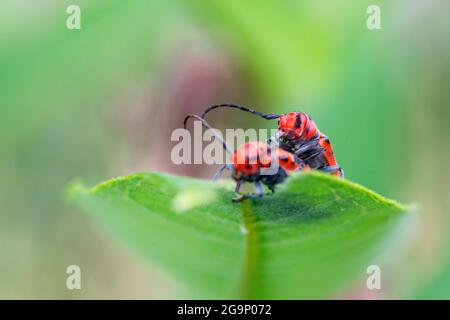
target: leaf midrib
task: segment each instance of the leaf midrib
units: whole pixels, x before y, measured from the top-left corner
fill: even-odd
[[[259,252],[259,235],[256,222],[257,218],[250,203],[250,200],[246,200],[241,204],[243,225],[246,232],[245,246],[246,244],[244,259],[242,277],[241,286],[239,294],[241,299],[249,299],[251,298],[254,286],[257,263]]]

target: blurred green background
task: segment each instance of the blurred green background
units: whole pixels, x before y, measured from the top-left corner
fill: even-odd
[[[169,161],[171,146],[170,135],[187,113],[199,113],[208,105],[223,102],[235,102],[269,112],[304,111],[310,114],[332,141],[338,161],[345,169],[347,178],[404,203],[415,203],[420,216],[415,232],[401,248],[386,277],[392,280],[381,294],[365,296],[356,288],[348,297],[423,298],[450,298],[449,228],[450,152],[448,146],[450,111],[450,38],[449,1],[376,1],[357,0],[313,1],[145,0],[122,1],[2,0],[0,7],[0,298],[176,298],[176,285],[165,271],[135,255],[65,200],[64,187],[76,177],[90,184],[133,172],[155,170],[208,178],[216,168],[204,166],[174,166]],[[216,127],[270,127],[274,124],[228,110],[208,118]],[[66,266],[77,263],[82,269],[83,288],[79,291],[66,290]],[[380,5],[382,30],[368,30],[366,8],[372,4]],[[66,9],[72,3],[81,7],[81,30],[68,30]]]

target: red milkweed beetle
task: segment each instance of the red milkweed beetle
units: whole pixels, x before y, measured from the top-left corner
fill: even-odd
[[[202,118],[197,115],[191,114],[184,119],[184,129],[189,118],[194,118],[202,122],[203,126],[211,131],[217,140],[221,142],[224,148],[231,156],[231,163],[222,165],[215,174],[213,180],[217,180],[225,169],[231,170],[231,176],[236,182],[235,192],[238,193],[243,183],[250,182],[254,184],[256,194],[245,194],[233,199],[233,202],[239,202],[245,199],[252,198],[262,197],[264,193],[263,185],[266,185],[273,193],[276,185],[284,182],[289,173],[305,169],[305,165],[303,161],[295,155],[276,146],[272,147],[263,142],[255,141],[242,145],[239,149],[232,151],[224,139]],[[276,173],[265,176],[262,172],[263,169],[271,168],[274,163],[276,160]]]
[[[204,111],[201,117],[204,118],[207,113],[214,109],[223,108],[234,108],[257,115],[267,120],[278,119],[278,129],[275,138],[275,142],[280,148],[292,153],[298,157],[308,166],[312,169],[320,170],[342,178],[344,177],[344,170],[337,164],[330,141],[327,136],[320,132],[313,120],[309,116],[302,112],[292,112],[285,114],[266,114],[243,106],[232,104],[219,104],[211,106]]]

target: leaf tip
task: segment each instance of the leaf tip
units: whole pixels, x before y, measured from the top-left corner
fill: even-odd
[[[66,200],[69,201],[74,201],[74,200],[78,195],[87,193],[89,191],[88,190],[84,185],[81,180],[77,179],[76,179],[67,184],[67,185],[64,190],[64,195]]]

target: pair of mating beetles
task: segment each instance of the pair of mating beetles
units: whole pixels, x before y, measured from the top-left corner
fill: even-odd
[[[184,129],[189,118],[194,118],[202,122],[204,127],[211,130],[215,137],[222,143],[224,148],[231,156],[231,163],[222,165],[215,174],[214,179],[218,178],[225,169],[230,170],[233,178],[236,182],[236,193],[238,193],[242,184],[246,182],[254,183],[256,194],[244,194],[232,200],[237,203],[248,198],[262,197],[264,193],[263,185],[265,185],[273,192],[276,185],[282,183],[291,172],[315,169],[340,177],[344,177],[343,169],[337,164],[329,139],[319,131],[313,120],[303,112],[292,112],[285,114],[267,114],[242,106],[231,104],[219,104],[207,108],[201,116],[190,114],[184,119]],[[274,142],[275,146],[257,141],[245,144],[233,152],[224,140],[210,126],[204,119],[205,115],[210,111],[219,108],[235,108],[261,117],[268,120],[278,119],[278,128],[274,138],[268,140]],[[273,160],[278,162],[278,168],[276,174],[266,175],[262,174],[261,171],[271,167]]]

